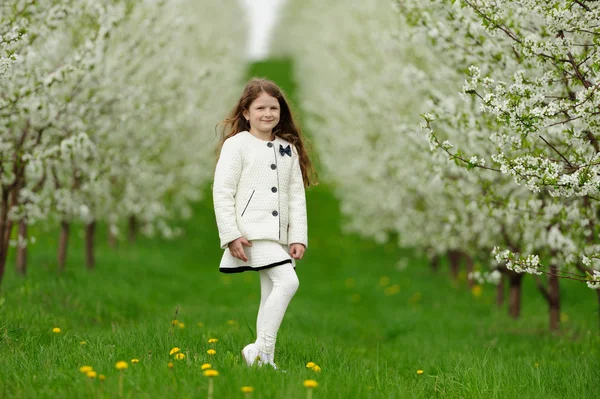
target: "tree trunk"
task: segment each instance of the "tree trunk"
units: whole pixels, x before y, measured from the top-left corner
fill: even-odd
[[[472,274],[474,266],[474,262],[472,258],[472,257],[467,254],[464,254],[466,268],[468,285],[471,289],[475,284],[473,280],[470,276]]]
[[[8,218],[8,202],[9,192],[4,188],[1,189],[2,197],[0,203],[0,285],[3,278],[6,263],[8,248],[8,241],[5,240],[6,235],[6,231],[8,228],[7,220]]]
[[[18,238],[18,242],[16,256],[16,268],[17,274],[24,276],[26,274],[27,262],[27,246],[21,246],[20,243],[23,239],[26,241],[28,236],[27,231],[28,226],[26,221],[22,219],[19,221]]]
[[[435,255],[431,260],[430,262],[431,268],[433,272],[437,272],[439,270],[440,262],[440,257],[437,255]]]
[[[497,287],[496,296],[496,304],[498,307],[502,307],[505,301],[505,287],[506,273],[502,272],[501,275],[500,280]]]
[[[599,329],[599,333],[600,331],[600,289],[596,290],[595,290],[597,294],[598,308],[598,313]]]
[[[556,266],[550,266],[550,275],[548,275],[548,302],[549,306],[550,326],[550,330],[555,331],[559,329],[560,325],[560,300],[559,283],[559,279],[557,275],[558,270]]]
[[[108,243],[111,248],[115,248],[117,243],[116,237],[113,233],[110,225],[109,224],[107,233],[108,237]]]
[[[521,288],[522,284],[523,274],[517,273],[511,271],[509,274],[509,314],[512,318],[516,319],[520,317],[521,303]]]
[[[95,230],[96,222],[94,221],[86,225],[86,231],[85,229],[86,237],[86,265],[88,269],[94,269],[95,265],[94,250],[94,246]]]
[[[460,252],[456,251],[452,250],[454,251],[449,251],[448,255],[451,278],[456,281],[458,278],[461,256]]]
[[[61,224],[61,229],[59,243],[57,259],[59,270],[59,272],[64,270],[67,252],[69,232],[70,226],[68,222],[62,221]]]
[[[135,216],[130,216],[129,219],[129,241],[130,243],[134,243],[136,238],[137,232],[137,220]]]

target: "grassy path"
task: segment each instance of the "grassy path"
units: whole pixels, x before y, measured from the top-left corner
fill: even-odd
[[[215,398],[244,398],[240,386],[254,386],[253,398],[306,398],[303,381],[310,378],[319,381],[313,398],[600,398],[600,336],[596,327],[597,311],[593,293],[572,282],[562,283],[564,330],[559,334],[547,333],[547,309],[528,278],[525,283],[521,321],[514,321],[494,305],[494,288],[485,286],[481,296],[473,296],[463,280],[453,284],[444,270],[434,275],[422,260],[390,244],[380,246],[352,235],[341,235],[338,204],[325,183],[308,191],[310,244],[305,259],[298,263],[300,288],[290,306],[279,335],[276,356],[279,366],[289,371],[284,374],[268,369],[247,369],[238,351],[253,338],[260,284],[256,274],[220,275],[216,267],[221,257],[208,186],[205,201],[197,204],[193,220],[184,222],[186,237],[171,242],[155,239],[141,239],[134,245],[121,244],[115,249],[107,248],[105,236],[98,237],[98,268],[91,273],[83,269],[83,239],[74,233],[66,272],[58,278],[54,271],[57,234],[40,234],[38,243],[30,249],[30,276],[21,280],[9,269],[0,296],[0,398],[40,398],[119,397],[119,373],[114,366],[119,359],[129,361],[129,368],[123,372],[123,397],[206,397],[208,383],[199,366],[208,361],[221,373],[215,380]],[[286,64],[256,64],[250,73],[270,76],[293,94],[293,87],[285,75]],[[77,369],[87,364],[106,376],[106,381],[89,380]],[[172,347],[179,347],[187,357],[179,362],[168,355]],[[184,328],[170,327],[176,308]],[[311,360],[323,369],[318,374],[304,366]],[[216,348],[216,356],[207,355],[206,350]],[[213,337],[220,339],[215,345],[206,342]],[[53,326],[62,328],[59,334],[52,333]],[[283,78],[272,71],[284,71]]]

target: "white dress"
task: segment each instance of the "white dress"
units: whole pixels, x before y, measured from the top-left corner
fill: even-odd
[[[289,247],[271,240],[251,240],[252,246],[244,246],[244,251],[248,259],[247,263],[234,257],[228,248],[226,248],[222,257],[219,267],[220,272],[227,273],[238,273],[251,270],[256,271],[289,263],[295,268],[295,260],[289,253]]]

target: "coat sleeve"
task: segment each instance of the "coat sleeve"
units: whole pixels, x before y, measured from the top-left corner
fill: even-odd
[[[235,197],[242,170],[242,153],[239,141],[235,140],[227,139],[224,143],[216,166],[214,178],[213,191],[213,196],[214,208],[219,235],[221,249],[225,249],[230,242],[242,236],[237,225],[235,209]]]
[[[295,155],[292,164],[292,168],[288,196],[289,214],[288,241],[289,245],[296,243],[302,243],[306,248],[308,244],[307,223],[307,215],[305,191],[302,174],[297,151],[295,150]]]

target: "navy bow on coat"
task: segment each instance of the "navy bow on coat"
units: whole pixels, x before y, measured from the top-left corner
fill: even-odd
[[[282,157],[283,156],[286,154],[290,156],[291,158],[292,154],[292,153],[290,145],[286,145],[288,146],[284,148],[280,143],[279,151]]]

